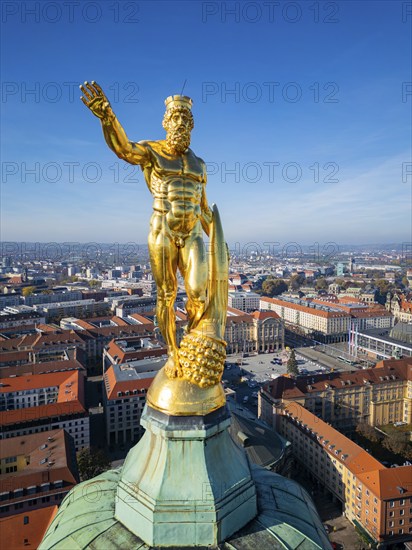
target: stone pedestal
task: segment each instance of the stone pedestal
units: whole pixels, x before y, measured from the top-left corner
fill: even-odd
[[[227,408],[223,407],[205,416],[170,416],[146,406],[141,421],[146,430],[142,440],[128,453],[117,489],[115,518],[150,546],[161,547],[174,546],[180,548],[198,546],[215,546],[243,527],[257,515],[257,508],[255,487],[245,453],[234,443],[229,434],[230,417]]]

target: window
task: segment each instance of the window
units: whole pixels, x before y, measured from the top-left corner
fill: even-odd
[[[24,516],[24,525],[28,524],[29,522],[29,516]]]

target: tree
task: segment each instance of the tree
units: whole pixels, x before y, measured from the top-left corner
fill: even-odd
[[[403,277],[402,278],[402,283],[405,288],[408,288],[409,286],[409,279],[405,276]]]
[[[295,376],[299,375],[299,371],[297,362],[294,349],[292,349],[287,363],[287,371],[290,375]]]
[[[325,278],[321,277],[320,278],[316,280],[315,287],[318,290],[325,290],[328,288],[328,284]]]
[[[288,286],[283,279],[278,279],[268,278],[262,283],[262,288],[264,295],[271,297],[281,294],[288,290]]]
[[[79,474],[82,481],[88,480],[102,473],[110,468],[111,464],[110,460],[102,450],[93,448],[85,448],[77,453],[77,459]]]
[[[292,290],[298,290],[303,283],[304,285],[305,280],[305,276],[301,274],[294,274],[290,279],[290,286]]]
[[[397,433],[393,433],[384,438],[383,443],[382,441],[383,446],[393,453],[398,454],[409,460],[412,456],[412,447],[409,441],[409,432],[399,432]]]
[[[377,289],[378,287],[379,292],[377,296],[377,301],[382,304],[385,304],[388,291],[393,290],[395,288],[393,284],[388,281],[384,279],[380,279],[375,282]]]
[[[102,287],[101,286],[101,281],[92,279],[88,283],[90,288]]]
[[[359,423],[356,427],[356,432],[360,434],[362,436],[373,442],[378,442],[380,438],[379,437],[374,427],[366,423]]]
[[[36,289],[36,287],[34,286],[26,286],[28,287],[24,287],[22,291],[22,295],[25,297],[32,295]]]

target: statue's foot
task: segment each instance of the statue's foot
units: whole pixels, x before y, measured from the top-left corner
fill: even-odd
[[[177,351],[170,353],[168,360],[166,363],[165,368],[164,366],[166,375],[170,378],[177,378],[182,376],[182,370],[180,366]]]

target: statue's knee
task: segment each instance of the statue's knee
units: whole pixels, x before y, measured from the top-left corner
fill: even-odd
[[[198,306],[201,306],[205,304],[206,300],[206,295],[202,293],[198,293],[200,294],[195,294],[191,296],[191,301]]]
[[[173,289],[167,290],[169,289],[158,289],[158,302],[162,303],[166,307],[171,305],[174,303],[176,296],[176,291]]]

